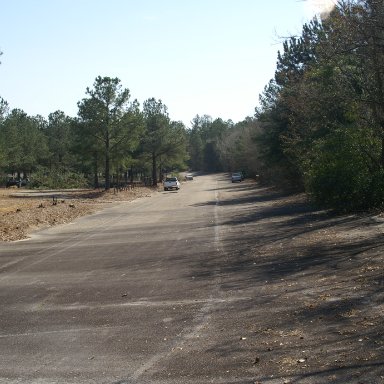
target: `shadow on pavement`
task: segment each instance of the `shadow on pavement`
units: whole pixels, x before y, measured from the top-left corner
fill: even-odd
[[[244,319],[245,334],[253,343],[260,375],[258,379],[261,383],[272,375],[286,379],[290,383],[377,383],[384,378],[384,329],[382,321],[384,294],[383,259],[384,249],[383,236],[378,223],[373,222],[368,215],[353,215],[337,216],[325,211],[316,210],[300,195],[288,195],[264,188],[249,185],[219,202],[219,220],[211,226],[219,226],[221,251],[195,265],[193,275],[201,280],[220,276],[220,288],[223,293],[249,296],[250,300],[245,300],[233,307],[231,317]],[[245,342],[236,344],[232,340],[220,341],[213,348],[223,356],[230,356],[238,349],[238,353],[250,347]]]

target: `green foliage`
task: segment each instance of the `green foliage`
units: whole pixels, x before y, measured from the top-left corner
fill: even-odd
[[[380,144],[362,130],[342,129],[333,132],[314,146],[313,159],[310,163],[305,178],[307,191],[317,205],[339,211],[351,211],[382,207],[384,203],[384,170],[379,166],[380,150]]]
[[[0,136],[0,171],[3,166],[4,166],[6,159],[6,142],[5,138]],[[0,125],[2,125],[4,120],[6,117],[8,113],[8,104],[4,99],[0,97]],[[0,131],[2,131],[1,127],[0,126]],[[1,56],[1,51],[0,54]]]
[[[79,119],[75,125],[77,138],[75,147],[79,152],[83,150],[82,156],[93,162],[93,167],[95,175],[98,171],[100,158],[104,160],[105,180],[106,178],[105,188],[109,190],[110,186],[111,163],[115,163],[119,169],[119,163],[129,157],[138,144],[143,125],[142,116],[139,110],[139,106],[136,100],[130,104],[130,93],[128,89],[123,89],[118,78],[103,77],[98,76],[95,81],[93,89],[87,88],[86,94],[89,96],[78,103],[79,111]]]
[[[49,164],[51,168],[54,168],[66,166],[71,166],[74,162],[72,151],[73,143],[73,138],[71,128],[73,119],[67,116],[61,111],[57,111],[48,115],[48,123],[45,132],[48,142],[50,156],[49,157]]]
[[[204,170],[204,162],[203,158],[205,142],[206,141],[203,134],[203,126],[201,123],[200,117],[197,115],[192,121],[192,126],[188,133],[188,150],[190,159],[189,160],[189,168],[193,170]]]
[[[143,105],[143,112],[145,124],[145,131],[141,139],[141,152],[144,158],[151,163],[152,184],[155,186],[160,178],[162,170],[176,168],[180,166],[184,166],[187,157],[186,146],[186,130],[182,122],[170,121],[168,114],[167,108],[161,101],[154,98],[150,98],[145,101]]]
[[[168,144],[164,146],[164,150],[161,155],[164,163],[168,168],[175,169],[184,169],[186,166],[186,161],[188,160],[187,145],[186,129],[183,123],[179,121],[171,121],[169,127],[167,138]]]
[[[30,186],[31,188],[42,189],[63,189],[88,188],[89,184],[87,180],[83,175],[64,168],[52,170],[43,167],[39,167],[33,174],[33,178],[31,179]]]
[[[21,110],[15,109],[0,123],[0,146],[3,150],[3,169],[8,172],[28,174],[34,170],[38,164],[43,163],[48,158],[48,150],[47,141],[44,133],[44,129],[46,122],[40,116],[30,117]]]
[[[275,77],[269,84],[260,98],[260,108],[255,112],[262,130],[257,136],[261,160],[264,164],[263,174],[272,180],[288,178],[292,184],[303,185],[318,205],[343,211],[375,208],[383,206],[384,140],[384,56],[383,52],[384,28],[384,8],[380,2],[346,0],[338,3],[327,19],[316,19],[303,26],[302,36],[289,38],[283,45],[283,52],[279,52]]]
[[[323,35],[322,26],[316,18],[309,23],[303,26],[302,35],[298,37],[292,37],[283,43],[283,52],[278,52],[277,68],[274,79],[269,82],[260,98],[260,106],[256,111],[256,116],[260,123],[260,130],[257,134],[256,139],[259,145],[260,159],[264,165],[263,170],[263,179],[283,187],[299,189],[303,188],[302,163],[310,149],[313,139],[322,135],[318,132],[327,125],[316,123],[324,114],[325,108],[321,108],[321,100],[317,100],[319,84],[314,85],[312,90],[309,86],[302,86],[309,80],[308,74],[317,64],[317,49]],[[317,113],[318,109],[321,109],[321,114]]]
[[[78,118],[71,118],[59,111],[50,114],[47,122],[40,116],[31,117],[20,110],[14,109],[9,113],[7,102],[0,98],[0,169],[2,173],[25,174],[35,181],[31,185],[49,187],[82,186],[84,182],[82,174],[88,175],[93,174],[94,186],[99,186],[98,178],[102,176],[107,190],[112,178],[118,179],[137,174],[141,177],[148,175],[148,168],[153,167],[153,156],[159,165],[159,169],[184,169],[188,160],[186,127],[180,122],[170,121],[166,107],[159,101],[150,98],[146,103],[142,112],[137,101],[130,102],[130,93],[128,89],[123,89],[118,78],[99,77],[95,80],[93,89],[87,88],[85,98],[78,103]]]
[[[221,144],[225,139],[233,127],[233,123],[231,120],[225,121],[219,118],[214,120],[209,116],[207,115],[202,116],[196,115],[192,122],[192,126],[188,133],[189,167],[194,170],[201,170],[209,172],[214,172],[221,171],[225,168],[224,159],[225,157],[222,151],[223,147]]]
[[[7,101],[0,97],[0,122],[4,122],[3,121],[8,114],[9,112],[9,106]]]

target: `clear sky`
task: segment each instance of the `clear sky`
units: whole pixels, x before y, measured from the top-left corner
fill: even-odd
[[[97,0],[0,0],[0,48],[2,52],[0,70],[0,96],[8,102],[11,108],[20,108],[30,115],[40,114],[45,117],[59,109],[70,116],[77,116],[77,104],[85,95],[86,87],[92,87],[96,76],[119,77],[124,88],[130,89],[132,100],[136,99],[141,103],[151,97],[162,100],[167,107],[171,120],[181,120],[188,126],[195,115],[208,115],[236,122],[254,114],[254,109],[258,104],[259,95],[272,77],[276,68],[277,51],[281,49],[283,38],[293,34],[301,34],[302,27],[327,0]]]

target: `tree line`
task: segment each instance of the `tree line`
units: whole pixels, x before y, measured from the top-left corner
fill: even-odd
[[[50,115],[47,121],[40,116],[30,117],[18,109],[9,112],[6,101],[0,101],[0,166],[2,171],[58,175],[93,175],[93,184],[97,185],[99,175],[103,174],[107,187],[112,175],[132,175],[134,170],[149,174],[154,184],[163,171],[186,168],[208,172],[227,171],[241,171],[264,182],[293,190],[305,191],[316,205],[346,211],[382,208],[384,199],[384,4],[378,0],[340,0],[329,15],[315,18],[303,25],[301,35],[287,38],[277,56],[275,75],[264,88],[254,115],[238,123],[196,115],[187,129],[182,123],[169,120],[167,108],[160,100],[147,99],[141,109],[137,100],[131,101],[129,90],[122,88],[119,79],[97,77],[92,89],[87,89],[85,98],[78,103],[79,110],[77,118],[71,118],[58,111]]]
[[[315,18],[304,25],[300,36],[292,36],[284,41],[282,50],[278,52],[275,75],[266,86],[262,94],[254,118],[246,120],[227,136],[223,143],[228,161],[241,164],[257,172],[262,180],[287,188],[306,192],[315,205],[344,212],[383,208],[384,198],[384,3],[378,0],[338,1],[330,14]]]
[[[207,172],[220,171],[225,169],[220,150],[220,140],[235,126],[232,121],[214,120],[209,116],[196,116],[192,122],[192,128],[187,128],[182,122],[170,120],[166,105],[160,100],[149,98],[140,106],[137,100],[131,100],[130,90],[123,87],[120,80],[116,78],[97,76],[92,88],[87,88],[83,99],[78,102],[78,115],[72,118],[61,111],[52,112],[46,119],[41,116],[29,116],[20,109],[10,109],[6,100],[0,98],[0,170],[3,175],[3,185],[11,174],[16,180],[31,178],[31,187],[47,187],[51,188],[92,186],[108,189],[113,186],[144,179],[154,186],[161,180],[165,173],[188,169]]]
[[[145,101],[141,110],[137,100],[132,101],[129,89],[123,88],[119,79],[99,76],[95,81],[92,88],[86,88],[86,97],[78,102],[78,114],[75,118],[67,116],[61,111],[52,112],[46,120],[41,116],[29,116],[20,109],[9,110],[8,104],[4,99],[0,99],[0,164],[2,173],[15,175],[25,178],[32,174],[32,183],[36,186],[63,187],[84,185],[90,182],[97,188],[102,184],[108,190],[112,183],[133,181],[134,174],[145,175],[155,186],[164,171],[184,168],[188,159],[187,150],[187,132],[183,123],[170,120],[166,106],[159,100],[152,98]]]
[[[283,46],[283,51],[279,52],[275,76],[266,87],[260,99],[260,107],[256,112],[260,131],[256,139],[264,170],[271,177],[277,178],[306,191],[313,201],[319,205],[344,211],[381,208],[384,201],[384,8],[383,1],[373,0],[339,1],[331,13],[322,19],[316,18],[303,26],[301,36],[288,39]]]

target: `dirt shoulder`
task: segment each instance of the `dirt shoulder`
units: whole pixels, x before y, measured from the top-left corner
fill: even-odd
[[[82,190],[44,190],[40,191],[23,189],[0,189],[0,241],[6,242],[26,239],[33,231],[51,226],[70,222],[77,218],[94,212],[101,209],[107,205],[121,201],[130,201],[138,198],[150,196],[155,190],[145,187],[138,187],[131,190],[116,191],[112,190],[108,191]]]
[[[225,217],[224,224],[227,229],[228,256],[226,262],[226,277],[224,286],[230,291],[240,292],[252,298],[245,302],[238,323],[244,330],[239,341],[239,348],[252,349],[254,353],[252,364],[257,379],[254,383],[293,384],[335,383],[376,384],[384,383],[384,225],[381,215],[337,215],[311,208],[304,195],[287,196],[267,188],[257,188],[247,182],[232,191],[220,192],[220,201]]]

